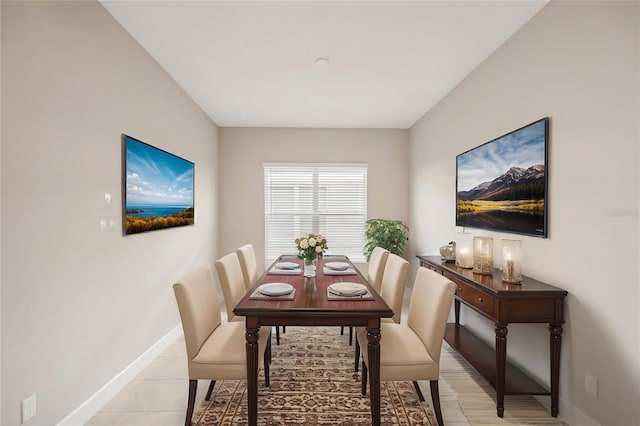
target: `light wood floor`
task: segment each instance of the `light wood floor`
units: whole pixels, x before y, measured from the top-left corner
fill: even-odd
[[[156,425],[161,426],[179,426],[184,424],[188,383],[184,338],[179,338],[160,356],[97,413],[85,425],[138,426]],[[445,424],[449,426],[478,425],[564,425],[548,413],[537,400],[529,396],[507,396],[505,402],[505,413],[503,418],[496,417],[495,400],[495,390],[480,376],[455,352],[444,343],[441,361],[441,376],[439,383],[442,410]],[[208,385],[207,381],[200,380],[196,408],[203,399]],[[427,401],[430,401],[429,384],[421,381],[420,385]],[[348,338],[345,332],[344,340],[346,345]],[[281,335],[281,339],[286,339],[286,333]]]

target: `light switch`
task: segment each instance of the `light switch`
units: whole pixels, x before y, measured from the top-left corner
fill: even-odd
[[[111,203],[111,194],[109,193],[105,193],[104,195],[104,199],[106,203]]]
[[[100,220],[100,229],[104,230],[105,229],[107,228],[107,221],[105,220]]]

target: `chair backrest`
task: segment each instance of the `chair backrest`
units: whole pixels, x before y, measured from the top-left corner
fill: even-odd
[[[383,275],[388,256],[390,253],[389,251],[381,247],[375,247],[372,252],[369,261],[367,273],[368,277],[367,278],[368,281],[377,292],[379,292],[383,277]]]
[[[440,274],[421,266],[416,275],[408,313],[408,325],[420,338],[434,361],[439,361],[442,343],[444,336],[447,320],[456,288],[454,283]]]
[[[403,300],[409,268],[409,262],[399,256],[392,254],[388,254],[384,268],[384,272],[380,289],[380,295],[394,312],[393,321],[400,324]]]
[[[174,291],[181,319],[189,362],[197,354],[204,342],[221,323],[221,312],[215,284],[211,269],[202,267],[179,279],[173,286]]]
[[[242,270],[238,256],[235,251],[222,257],[215,262],[215,266],[217,271],[224,298],[228,321],[230,321],[235,317],[233,310],[237,304],[246,293],[246,289]]]
[[[246,244],[236,250],[239,260],[242,269],[245,287],[247,291],[251,289],[254,283],[257,281],[258,275],[257,263],[254,249],[251,244]]]

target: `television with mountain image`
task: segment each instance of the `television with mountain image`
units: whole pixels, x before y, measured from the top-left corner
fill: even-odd
[[[548,184],[547,166],[549,117],[545,117],[456,156],[456,226],[476,228],[547,238]]]
[[[192,162],[136,139],[127,135],[122,135],[123,163],[123,231],[125,235],[194,224],[194,184],[195,166]]]

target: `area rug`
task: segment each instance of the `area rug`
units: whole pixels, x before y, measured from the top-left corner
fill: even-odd
[[[258,425],[304,425],[309,426],[332,425],[371,425],[369,397],[361,395],[359,374],[354,372],[354,347],[348,345],[348,336],[340,335],[340,327],[287,327],[286,332],[280,336],[280,345],[272,344],[271,387],[264,386],[264,372],[261,367],[259,376],[258,405]],[[381,425],[417,425],[433,426],[438,425],[430,406],[425,402],[420,402],[411,382],[381,382]],[[227,425],[247,425],[247,399],[245,381],[226,380],[217,382],[210,401],[204,401],[193,416],[193,424],[200,426]]]

